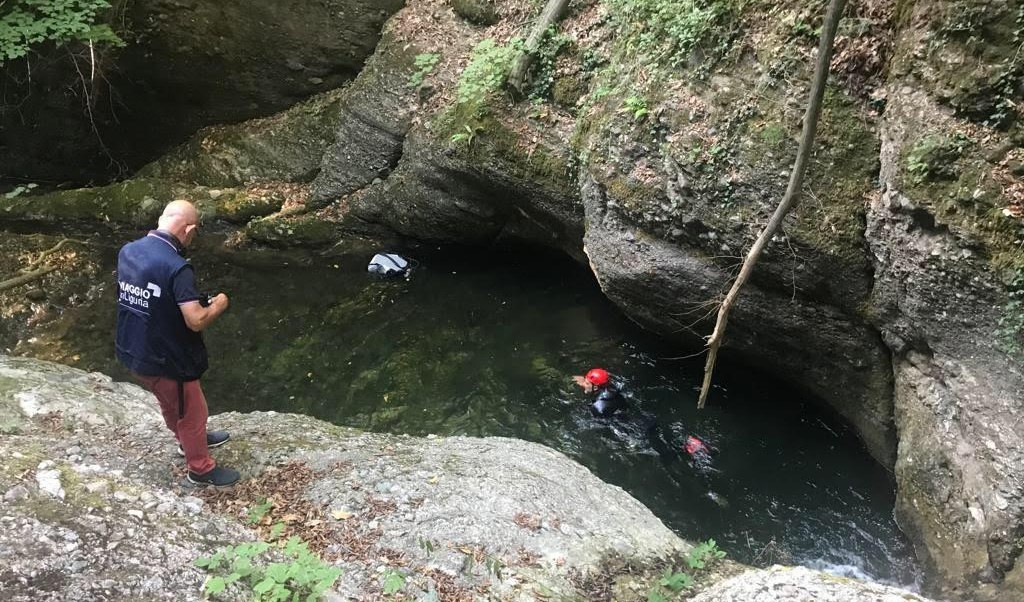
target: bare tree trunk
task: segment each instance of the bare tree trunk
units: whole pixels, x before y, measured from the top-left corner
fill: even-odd
[[[514,63],[507,80],[509,85],[519,97],[525,96],[524,92],[525,78],[528,71],[534,60],[540,44],[547,29],[559,20],[569,4],[569,0],[548,0],[546,4],[526,41],[523,51],[519,54]]]
[[[803,129],[797,155],[786,192],[769,221],[750,249],[742,265],[740,272],[722,303],[719,309],[715,328],[707,344],[709,352],[705,367],[703,382],[698,402],[698,408],[703,408],[706,402],[719,349],[723,341],[729,314],[742,287],[748,279],[764,248],[778,230],[784,218],[797,201],[813,144],[828,76],[836,30],[844,8],[846,0],[830,0],[822,29],[815,72],[808,104],[803,123]]]

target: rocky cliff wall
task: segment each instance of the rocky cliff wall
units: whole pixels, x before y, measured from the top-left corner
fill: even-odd
[[[250,119],[277,112],[313,95],[337,87],[354,78],[376,46],[384,21],[403,6],[403,0],[332,0],[324,2],[251,2],[231,0],[212,3],[192,0],[120,0],[105,17],[126,43],[125,48],[92,52],[73,45],[55,50],[44,46],[25,60],[5,62],[0,81],[0,177],[16,181],[76,182],[103,181],[128,174],[185,139],[201,127]]]

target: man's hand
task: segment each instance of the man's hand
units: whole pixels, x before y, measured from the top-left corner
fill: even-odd
[[[227,309],[229,305],[229,300],[225,293],[220,293],[211,299],[210,307],[215,307],[221,304],[224,306],[218,312],[221,313]]]
[[[180,306],[181,311],[188,328],[196,332],[200,332],[210,325],[219,315],[226,311],[229,305],[228,297],[221,292],[212,299],[209,306],[204,307],[197,301],[187,303]]]

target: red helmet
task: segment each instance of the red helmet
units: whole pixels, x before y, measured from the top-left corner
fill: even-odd
[[[605,386],[609,381],[609,374],[606,370],[599,368],[595,368],[586,373],[585,379],[595,386]]]

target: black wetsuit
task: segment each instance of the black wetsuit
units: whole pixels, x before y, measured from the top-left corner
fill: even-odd
[[[625,398],[619,390],[613,386],[609,385],[602,388],[590,408],[594,416],[601,417],[610,417],[621,411],[625,410],[627,404]]]

